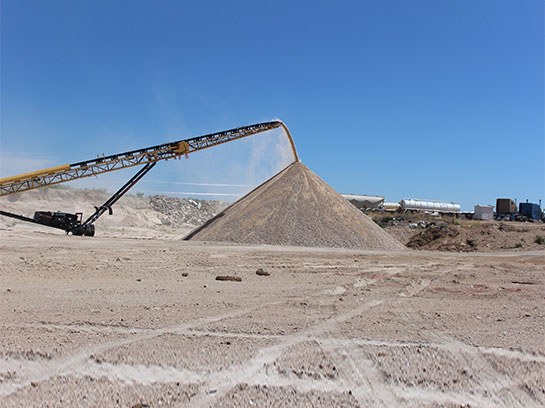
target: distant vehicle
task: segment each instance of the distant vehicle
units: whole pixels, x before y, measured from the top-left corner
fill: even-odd
[[[539,200],[539,204],[526,202],[520,203],[517,210],[517,202],[509,198],[498,198],[496,201],[496,208],[495,219],[501,221],[505,220],[510,221],[535,221],[540,220],[545,221],[545,214],[541,207],[541,200]]]
[[[404,199],[400,201],[401,210],[406,211],[433,212],[448,214],[461,214],[461,206],[458,204],[453,202],[429,201],[410,199]]]
[[[358,208],[363,210],[366,209],[378,209],[384,202],[384,197],[382,196],[360,195],[348,194],[342,194],[342,196]]]
[[[520,203],[519,206],[519,214],[532,220],[537,220],[541,219],[542,215],[542,211],[539,205],[535,203],[531,203],[525,202],[527,203]]]
[[[498,198],[496,201],[496,214],[499,216],[503,216],[517,213],[517,211],[516,202],[509,198]]]
[[[382,206],[382,210],[386,212],[395,212],[400,211],[401,207],[399,203],[388,202],[384,202]]]

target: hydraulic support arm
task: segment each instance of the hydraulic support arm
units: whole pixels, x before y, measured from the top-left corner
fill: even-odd
[[[96,209],[95,213],[82,223],[83,226],[93,224],[105,211],[109,211],[110,215],[112,214],[112,206],[126,193],[142,178],[156,165],[156,162],[148,163],[142,168],[126,183],[113,195],[102,205],[98,207],[95,207]]]

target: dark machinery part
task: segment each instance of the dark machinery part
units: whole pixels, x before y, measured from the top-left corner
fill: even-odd
[[[33,218],[23,216],[0,210],[0,215],[28,222],[63,230],[74,235],[94,236],[95,230],[94,225],[84,225],[81,223],[82,217],[82,213],[78,213],[74,214],[61,212],[39,211],[35,213]]]
[[[34,220],[43,225],[50,226],[56,228],[62,229],[66,231],[70,231],[75,228],[81,226],[82,217],[82,213],[70,214],[71,213],[59,212],[39,211],[34,213]]]
[[[113,213],[112,206],[155,166],[157,162],[153,162],[147,164],[141,169],[101,206],[95,207],[96,211],[82,223],[82,213],[70,214],[72,213],[41,211],[35,212],[34,217],[30,218],[0,210],[0,214],[5,216],[54,228],[60,229],[77,236],[95,236],[95,230],[94,222],[96,222],[104,212],[108,211],[110,215]]]

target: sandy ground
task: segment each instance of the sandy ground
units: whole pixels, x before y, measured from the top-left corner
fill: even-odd
[[[234,246],[167,239],[134,239],[99,236],[92,238],[67,236],[41,229],[0,228],[0,407],[209,406],[372,407],[536,407],[545,405],[545,251],[468,253],[416,251],[383,252],[262,246]],[[238,275],[243,282],[216,281],[216,275]],[[256,276],[258,267],[270,272],[270,276]]]

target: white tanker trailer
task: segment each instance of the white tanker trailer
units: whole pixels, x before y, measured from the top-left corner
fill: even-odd
[[[410,199],[404,199],[400,201],[401,209],[405,211],[435,212],[441,213],[454,214],[461,214],[461,206],[453,202],[449,203],[445,202],[433,201],[429,201]]]
[[[384,202],[382,206],[383,211],[390,212],[396,212],[400,210],[400,208],[401,208],[399,203],[389,202]]]
[[[382,196],[361,195],[347,194],[342,194],[343,197],[349,201],[355,206],[360,209],[372,209],[380,207],[384,201],[384,197]]]

